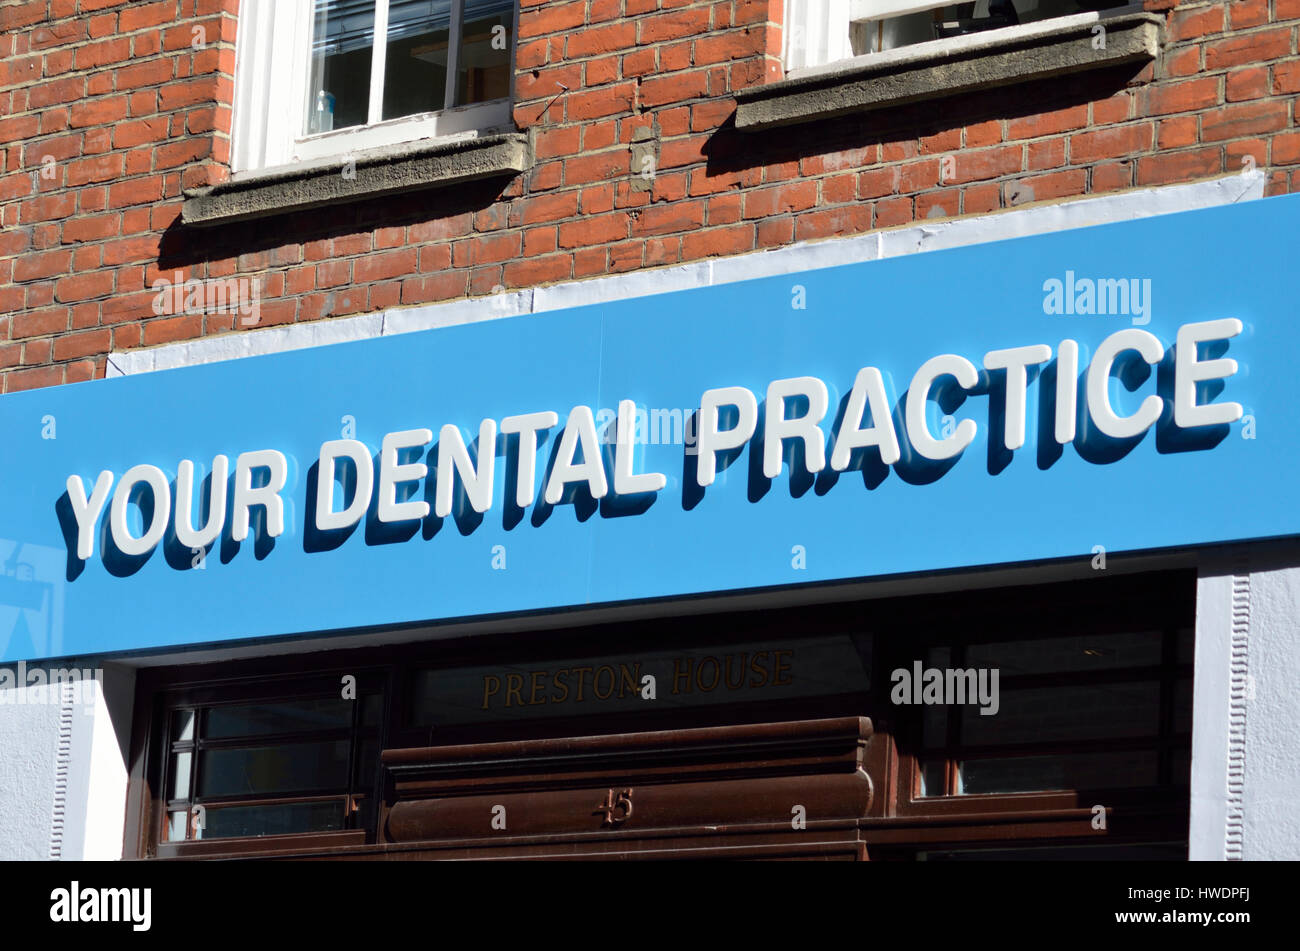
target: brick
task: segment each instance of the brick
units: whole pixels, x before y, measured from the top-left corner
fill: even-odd
[[[797,241],[813,240],[841,235],[861,234],[871,228],[871,218],[869,205],[857,204],[839,208],[807,212],[797,217],[795,236]]]
[[[1205,70],[1214,70],[1254,62],[1265,62],[1283,57],[1291,52],[1291,31],[1288,27],[1231,37],[1208,44],[1205,50]]]
[[[953,151],[961,147],[963,129],[959,127],[950,129],[928,136],[923,136],[919,142],[919,149],[921,154],[932,154]]]
[[[66,335],[54,339],[53,358],[57,361],[71,360],[108,353],[111,348],[111,329],[104,328]]]
[[[878,198],[897,193],[899,185],[899,168],[890,168],[874,169],[859,173],[858,178],[858,196],[860,200],[866,200]]]
[[[84,77],[70,77],[49,82],[45,82],[29,90],[27,94],[27,109],[32,110],[42,109],[52,105],[76,101],[84,95],[85,81]]]
[[[580,212],[584,215],[601,214],[612,210],[614,206],[614,186],[606,184],[583,189],[580,194]]]
[[[1088,122],[1088,107],[1086,103],[1076,106],[1037,115],[1008,120],[1007,140],[1025,139],[1057,134],[1083,128]]]
[[[965,148],[976,148],[1000,143],[1003,139],[1002,132],[1002,122],[998,120],[991,120],[969,126],[965,129],[964,136]]]
[[[118,183],[109,187],[108,208],[118,208],[131,205],[148,204],[158,201],[162,196],[162,176],[153,176],[148,178],[140,178]]]
[[[400,302],[406,305],[455,299],[466,295],[466,274],[459,272],[450,272],[442,274],[428,275],[403,280],[401,284]]]
[[[107,296],[114,291],[114,274],[110,271],[98,271],[84,274],[75,274],[58,280],[55,285],[55,299],[61,303],[74,303]]]
[[[354,264],[354,282],[361,283],[384,280],[415,272],[417,265],[417,251],[413,247],[385,253],[372,253],[356,260]]]
[[[1287,103],[1278,101],[1244,103],[1209,112],[1202,117],[1201,130],[1202,142],[1217,141],[1275,131],[1285,128],[1287,124],[1288,110]]]
[[[608,253],[604,247],[598,248],[587,248],[579,250],[574,253],[573,273],[575,277],[581,278],[606,273]]]
[[[1169,28],[1171,39],[1175,42],[1224,31],[1224,7],[1219,5],[1186,10],[1176,10],[1172,15]]]
[[[1269,21],[1269,0],[1232,0],[1228,6],[1231,30],[1241,30],[1262,25]]]
[[[529,287],[568,279],[572,273],[572,259],[567,255],[560,254],[511,262],[504,267],[504,279],[507,287]]]
[[[642,107],[652,108],[669,103],[681,102],[705,96],[708,92],[707,73],[698,70],[645,80],[641,85],[639,100]]]
[[[156,3],[133,3],[124,8],[119,15],[119,31],[127,33],[153,26],[157,26],[171,21],[177,12],[174,0],[162,0]]]
[[[607,54],[632,48],[636,45],[636,23],[625,21],[604,26],[587,28],[568,37],[566,49],[567,57],[571,59]]]
[[[197,314],[187,314],[148,320],[142,324],[142,345],[149,346],[197,338],[202,332],[202,316]],[[263,304],[261,310],[264,324],[267,307]]]
[[[10,332],[13,339],[47,335],[64,332],[68,329],[69,313],[63,306],[49,309],[33,311],[14,315],[11,322]]]
[[[653,47],[649,49],[637,50],[622,57],[621,64],[622,75],[626,78],[649,75],[658,70],[657,53]]]
[[[1087,169],[1078,168],[1052,172],[1047,174],[1027,177],[1006,185],[1007,205],[1023,204],[1032,201],[1042,201],[1084,195],[1087,190]],[[1013,199],[1012,192],[1017,189],[1018,193]]]
[[[1114,158],[1150,149],[1153,137],[1153,126],[1150,122],[1133,125],[1127,125],[1073,135],[1069,141],[1070,161],[1075,164],[1084,163],[1106,158]]]
[[[118,91],[134,90],[170,81],[174,74],[174,62],[170,59],[157,59],[122,68],[116,70],[116,87]]]
[[[1268,69],[1264,67],[1252,67],[1233,71],[1226,76],[1225,97],[1228,102],[1236,102],[1262,98],[1268,95]]]
[[[61,366],[49,366],[20,370],[12,370],[5,374],[5,391],[9,393],[63,384],[63,370]]]
[[[704,224],[705,201],[700,200],[653,206],[647,208],[631,223],[631,233],[638,236],[659,235],[696,230],[702,228]]]
[[[118,121],[127,115],[127,101],[121,97],[110,97],[79,103],[70,107],[68,113],[68,125],[72,128],[81,128],[89,126],[102,125]]]
[[[847,174],[821,180],[822,204],[840,204],[855,199],[857,182],[854,174]]]
[[[1058,137],[1028,143],[1027,150],[1026,169],[1030,171],[1037,171],[1061,166],[1065,164],[1065,139]]]
[[[754,225],[746,224],[692,232],[682,237],[682,257],[685,261],[705,257],[731,255],[753,250],[754,246]]]
[[[608,86],[589,92],[575,92],[564,96],[565,114],[568,121],[573,122],[632,112],[636,92],[634,83],[629,82],[612,86]]]
[[[955,183],[963,183],[995,177],[1021,171],[1023,167],[1023,149],[1018,144],[962,153],[957,156]]]
[[[585,86],[592,87],[612,82],[619,79],[618,59],[615,55],[600,59],[588,61],[584,69]]]
[[[1261,139],[1235,141],[1225,146],[1225,168],[1230,169],[1252,169],[1266,167],[1267,161],[1268,143]]]
[[[575,190],[561,193],[529,198],[523,209],[522,220],[524,224],[534,224],[539,222],[554,221],[575,216],[578,211],[578,194]]]
[[[630,152],[623,148],[593,155],[567,159],[564,163],[564,180],[566,185],[582,184],[598,181],[603,181],[629,174],[631,157]]]
[[[1273,69],[1273,80],[1272,91],[1273,95],[1283,95],[1295,93],[1300,93],[1300,60],[1282,64],[1277,64]]]
[[[66,169],[65,183],[68,187],[113,180],[122,176],[124,163],[123,156],[119,154],[109,154],[70,162]]]
[[[762,40],[764,31],[752,28],[720,34],[716,34],[694,41],[694,64],[704,65],[757,56],[763,54]]]
[[[854,170],[873,164],[877,161],[876,146],[862,147],[823,152],[808,156],[801,161],[800,167],[803,175],[812,176],[821,175],[827,173]]]
[[[935,187],[940,183],[940,174],[943,167],[938,159],[914,162],[901,167],[901,175],[900,190],[907,193],[913,193]],[[952,164],[955,170],[955,157],[944,157],[953,159]]]
[[[1165,84],[1149,87],[1143,90],[1140,108],[1143,114],[1149,116],[1164,115],[1203,109],[1218,104],[1219,88],[1219,78],[1208,77],[1171,84]]]
[[[1092,104],[1092,120],[1095,125],[1123,122],[1129,119],[1132,101],[1131,97],[1126,91],[1104,100],[1100,100]]]
[[[1219,147],[1211,147],[1138,158],[1137,181],[1138,186],[1186,181],[1218,174],[1223,169]]]
[[[1164,76],[1169,77],[1182,77],[1196,74],[1201,70],[1201,49],[1198,45],[1171,53],[1164,62]]]
[[[916,198],[916,214],[919,219],[926,219],[956,217],[960,215],[961,209],[961,189],[953,188],[929,192]]]
[[[587,247],[625,239],[628,235],[628,215],[622,212],[595,217],[583,217],[579,220],[560,225],[559,234],[559,246],[563,248]]]
[[[529,38],[572,30],[583,25],[585,20],[585,0],[575,0],[568,3],[551,3],[540,9],[528,10],[521,10],[518,27],[520,38]]]
[[[1296,132],[1275,136],[1272,141],[1271,152],[1271,163],[1277,165],[1295,164],[1300,163],[1300,132]]]
[[[1199,120],[1194,116],[1181,116],[1161,121],[1158,128],[1157,142],[1159,149],[1171,149],[1194,145],[1198,139]]]
[[[710,27],[710,11],[706,9],[690,9],[671,13],[663,13],[649,17],[639,22],[638,45],[643,46],[666,41],[679,40],[685,37],[708,32]]]
[[[14,264],[13,281],[18,282],[40,280],[59,274],[67,273],[71,263],[71,252],[55,250],[32,254],[26,254],[16,260]]]
[[[1001,190],[997,184],[989,184],[973,186],[962,190],[962,213],[967,215],[986,213],[998,210],[1001,206]]]

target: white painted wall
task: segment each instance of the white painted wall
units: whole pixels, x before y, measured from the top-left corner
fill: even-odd
[[[94,680],[80,697],[65,686],[62,690],[32,686],[6,691],[9,701],[0,705],[0,860],[46,860],[51,858],[101,860],[122,858],[131,709],[134,691],[134,669],[110,664],[103,667],[103,690]],[[60,662],[49,666],[91,668],[89,663]]]
[[[1300,566],[1300,550],[1296,551],[1285,566],[1254,567],[1250,577],[1250,625],[1248,660],[1250,674],[1246,689],[1245,746],[1246,750],[1242,808],[1241,857],[1247,860],[1300,860]]]
[[[44,860],[50,858],[51,834],[60,710],[59,705],[27,703],[0,704],[0,859]],[[18,690],[16,700],[30,701],[36,691],[31,689]]]

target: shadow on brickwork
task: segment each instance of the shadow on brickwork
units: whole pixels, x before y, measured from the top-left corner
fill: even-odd
[[[710,176],[846,150],[919,139],[993,120],[1026,118],[1108,98],[1126,88],[1147,64],[1130,63],[1096,70],[878,109],[753,132],[740,132],[734,128],[734,116],[726,122],[706,145],[707,172]],[[940,154],[961,149],[939,149],[933,154]]]

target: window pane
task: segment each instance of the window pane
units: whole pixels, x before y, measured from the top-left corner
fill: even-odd
[[[382,118],[389,119],[444,109],[449,53],[448,42],[452,0],[392,0],[389,12]]]
[[[207,809],[205,825],[197,837],[207,839],[295,834],[339,830],[344,827],[344,809],[342,801],[281,804]]]
[[[351,728],[354,701],[340,698],[298,700],[279,703],[267,703],[213,707],[207,711],[203,735],[204,739],[216,739],[266,734]]]
[[[172,742],[192,741],[194,737],[194,730],[196,715],[194,710],[178,710],[172,714]]]
[[[459,77],[456,104],[468,104],[503,98],[509,96],[513,23],[513,0],[466,0],[462,45],[458,66]]]
[[[1039,640],[978,644],[970,645],[967,650],[966,666],[999,668],[1001,677],[1041,673],[1085,671],[1144,666],[1160,666],[1162,658],[1162,637],[1159,631],[1117,634],[1058,637]]]
[[[933,9],[894,17],[858,22],[851,31],[852,48],[855,56],[955,36],[961,36],[1095,10],[1104,10],[1123,6],[1128,0],[976,0],[972,2],[937,6]]]
[[[188,752],[173,754],[170,773],[171,778],[169,798],[173,800],[189,799],[190,774],[192,753]]]
[[[1142,681],[1129,683],[1063,686],[1000,691],[1000,707],[995,715],[982,715],[978,706],[962,707],[962,742],[966,745],[988,745],[1118,737],[1158,736],[1159,730],[1159,681]]]
[[[920,796],[927,797],[942,796],[946,795],[945,784],[945,760],[930,760],[924,762],[920,773],[921,783]]]
[[[186,831],[187,821],[189,813],[185,811],[174,811],[168,814],[168,822],[166,836],[166,841],[183,841],[186,836]]]
[[[828,696],[868,691],[870,684],[868,639],[850,635],[647,652],[544,662],[418,671],[413,679],[413,697],[407,708],[410,725],[428,726],[591,714],[638,712],[650,709],[642,697],[643,678],[651,675],[657,685],[654,710],[718,704],[771,702],[795,697]]]
[[[367,122],[370,91],[370,77],[374,39],[375,0],[314,0],[314,17],[310,95],[305,132],[309,134],[362,125]]]
[[[959,764],[958,794],[978,794],[1149,786],[1157,784],[1157,757],[1154,751],[1125,751],[1113,753],[1073,754],[1011,758],[969,760]]]
[[[348,783],[349,740],[291,744],[277,746],[204,751],[199,757],[199,796],[260,795],[330,789],[347,789]]]

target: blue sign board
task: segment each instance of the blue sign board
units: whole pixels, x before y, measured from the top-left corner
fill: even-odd
[[[1300,507],[1292,504],[1300,441],[1290,422],[1300,404],[1300,312],[1293,275],[1262,250],[1296,246],[1299,195],[514,318],[0,396],[0,661],[107,654],[699,594],[1300,534]]]

